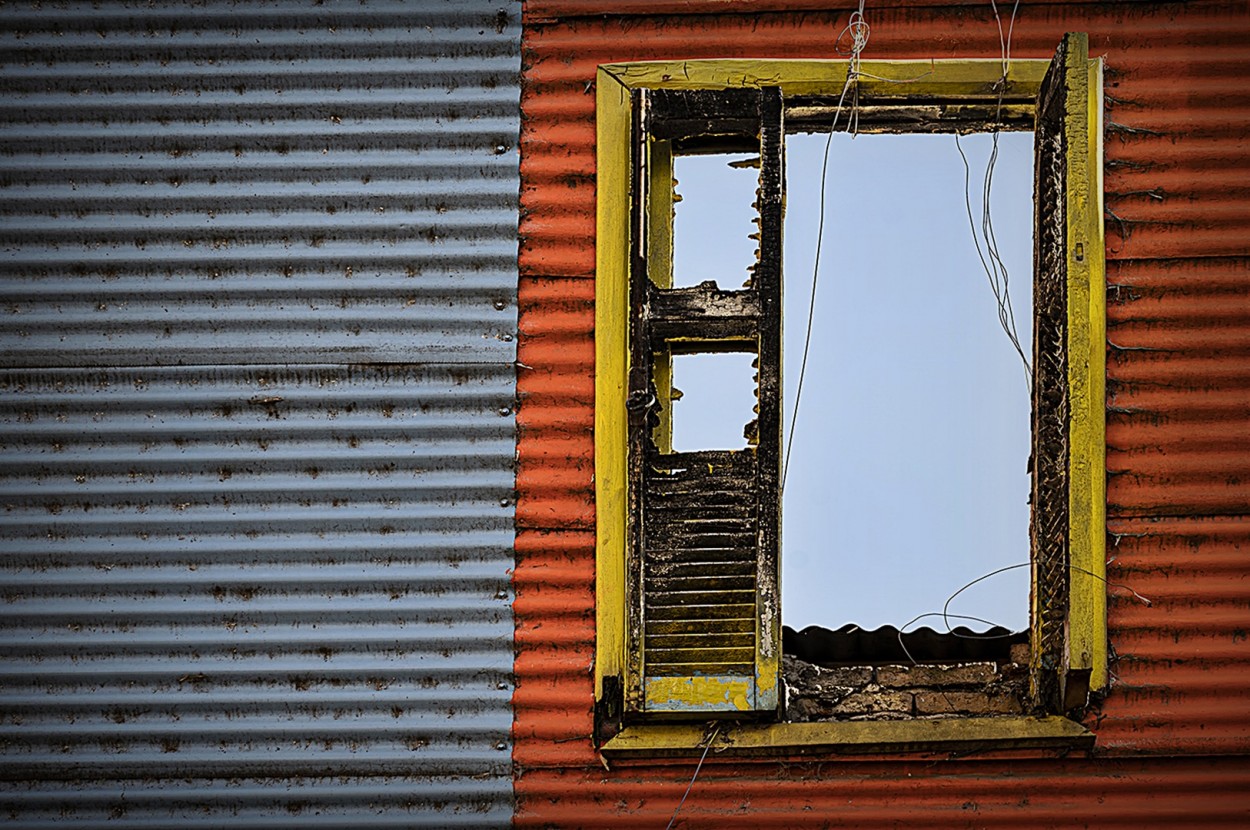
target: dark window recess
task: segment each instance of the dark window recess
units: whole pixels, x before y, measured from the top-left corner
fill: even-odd
[[[924,627],[902,633],[891,625],[872,630],[860,628],[851,623],[834,630],[811,625],[798,632],[788,626],[783,628],[783,652],[806,662],[825,667],[884,665],[889,664],[987,662],[1004,663],[1012,660],[1012,647],[1029,643],[1028,631],[1013,632],[998,626],[979,632],[962,626],[955,626],[948,632]]]
[[[1064,127],[1068,106],[1064,75],[1069,40],[1063,39],[1045,77],[1038,97],[1035,139],[1035,225],[1034,230],[1033,343],[1032,478],[1030,536],[1034,591],[1037,599],[1034,613],[1036,690],[1040,702],[1052,711],[1066,711],[1084,702],[1088,691],[1088,675],[1066,670],[1064,660],[1068,607],[1070,568],[1068,494],[1069,423],[1067,324],[1067,145]]]

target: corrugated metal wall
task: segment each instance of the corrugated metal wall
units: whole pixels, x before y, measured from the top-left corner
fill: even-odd
[[[513,517],[520,3],[514,0],[353,3],[9,4],[0,13],[0,574],[0,814],[23,826],[460,826],[507,825],[512,815],[511,755]]]
[[[1250,20],[1243,2],[1101,4],[1021,2],[1011,50],[1017,57],[1049,57],[1064,31],[1089,31],[1091,53],[1107,60],[1108,420],[1110,629],[1115,656],[1113,691],[1087,724],[1098,734],[1093,757],[1058,760],[928,758],[908,761],[744,762],[708,758],[677,822],[682,827],[1108,827],[1246,826],[1250,821],[1250,709],[1243,703],[1250,676],[1250,314],[1250,92],[1244,76]],[[693,761],[602,767],[590,743],[594,630],[593,436],[594,100],[590,87],[597,63],[689,57],[835,57],[834,42],[856,3],[828,13],[828,2],[626,0],[614,3],[533,0],[526,6],[522,138],[521,359],[519,419],[516,738],[518,823],[522,826],[664,827],[695,772]],[[864,58],[999,57],[1000,43],[989,3],[950,4],[920,0],[903,4],[866,4],[872,35]],[[1152,600],[1145,606],[1122,585]]]

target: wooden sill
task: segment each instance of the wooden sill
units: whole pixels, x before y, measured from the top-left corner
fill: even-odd
[[[1094,734],[1078,723],[1057,715],[1040,718],[1026,717],[955,718],[895,721],[818,722],[767,724],[725,724],[717,734],[712,748],[715,755],[746,757],[771,756],[895,754],[918,752],[966,752],[976,750],[1088,750],[1094,746]],[[685,725],[659,724],[628,726],[601,747],[601,753],[607,760],[699,756],[704,752],[707,724]]]

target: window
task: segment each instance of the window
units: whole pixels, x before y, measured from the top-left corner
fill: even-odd
[[[780,711],[779,480],[782,433],[780,312],[785,132],[827,123],[848,71],[844,62],[728,60],[606,65],[598,75],[598,213],[596,309],[597,713],[601,738],[611,738],[622,724],[752,718],[775,722]],[[1030,711],[1061,714],[1083,705],[1090,690],[1105,686],[1103,351],[1100,111],[1101,63],[1088,60],[1085,36],[1068,35],[1053,61],[1013,61],[1002,90],[1000,61],[863,62],[857,83],[859,128],[902,132],[971,130],[997,122],[1036,130],[1033,456]],[[672,283],[672,168],[674,155],[737,152],[757,174],[758,258],[746,286]],[[755,370],[756,412],[742,447],[673,451],[669,401],[674,363],[727,354],[747,356]]]

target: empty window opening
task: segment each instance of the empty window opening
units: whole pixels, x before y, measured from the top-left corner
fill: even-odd
[[[742,449],[748,445],[747,431],[756,418],[757,389],[754,364],[756,357],[751,352],[674,355],[672,374],[672,449],[677,452]]]
[[[677,287],[693,286],[709,280],[715,281],[722,290],[737,290],[747,280],[749,267],[755,263],[757,242],[750,236],[758,231],[751,206],[755,202],[759,176],[758,158],[741,153],[732,155],[687,155],[673,157],[673,176],[674,180],[673,285]]]
[[[975,247],[965,202],[965,171],[952,135],[838,135],[830,148],[824,239],[809,353],[783,501],[782,622],[798,631],[808,626],[947,630],[941,612],[951,596],[949,623],[984,632],[992,623],[1017,632],[1028,628],[1029,615],[1029,488],[1030,400],[1024,365],[1000,325],[997,305]],[[785,234],[785,418],[790,419],[802,359],[817,233],[819,186],[827,134],[787,137],[787,204]],[[1032,132],[1000,133],[992,187],[993,234],[1009,274],[1016,330],[1025,355],[1031,350]],[[981,227],[983,177],[992,137],[984,133],[960,139],[972,167],[970,190],[973,221]],[[962,591],[968,582],[1009,567]]]
[[[793,721],[1072,712],[1107,682],[1102,543],[1103,357],[1101,330],[1102,235],[1099,193],[1098,61],[1088,61],[1086,36],[1065,35],[1054,60],[1029,62],[1005,88],[992,62],[933,62],[931,80],[894,92],[889,77],[915,68],[887,63],[853,106],[862,150],[897,148],[883,160],[856,152],[851,137],[816,135],[806,161],[797,138],[786,161],[786,133],[826,131],[837,101],[837,72],[807,95],[809,65],[782,64],[739,78],[737,64],[699,63],[696,89],[656,65],[629,96],[600,95],[602,170],[598,207],[597,331],[603,334],[596,352],[597,498],[608,508],[596,545],[600,575],[596,715],[603,736],[637,719],[781,714]],[[714,290],[735,269],[715,268],[673,281],[674,236],[722,240],[738,221],[721,214],[713,227],[691,227],[673,211],[673,156],[734,152],[761,160],[752,212],[743,207],[741,226],[761,250],[744,288]],[[758,363],[758,436],[722,407],[704,407],[734,438],[676,440],[707,451],[673,452],[674,356],[725,352],[753,353]],[[1037,130],[1035,164],[1026,133],[1014,167],[1025,184],[1003,195],[1013,135],[1002,138],[995,233],[977,197],[984,173],[968,174],[951,131],[994,124],[1005,130]],[[816,217],[831,231],[819,260],[834,312],[820,310],[807,398],[789,434],[815,423],[793,453],[784,434],[787,378],[796,407],[806,319]],[[962,623],[1026,630],[992,641],[941,629]],[[723,641],[723,621],[750,612],[753,643]],[[1007,325],[1002,270],[989,268],[1001,251],[1015,280],[1013,325]],[[1027,440],[1004,452],[1000,429],[1014,426]],[[806,627],[795,586],[814,590]],[[821,181],[819,198],[802,205],[802,182]],[[1036,194],[1036,240],[1028,245],[1030,191]],[[831,164],[815,161],[825,137],[836,148]],[[995,526],[1015,511],[1017,528],[996,538]],[[1003,586],[1028,570],[1029,593]],[[897,599],[913,574],[920,600]],[[802,510],[792,503],[795,492],[812,502],[804,529]],[[713,184],[710,191],[723,207],[739,201]],[[988,147],[965,141],[978,169]],[[783,308],[783,272],[798,312]],[[924,173],[945,170],[948,179],[925,187]],[[721,584],[728,565],[747,581]],[[978,690],[961,704],[945,690]],[[786,229],[786,171],[790,173],[790,229]],[[1013,244],[1003,224],[1014,225],[1025,244]],[[817,400],[812,418],[811,386],[833,397]],[[791,337],[782,378],[783,328]],[[895,135],[947,131],[936,139]],[[807,217],[806,245],[794,218]],[[976,607],[983,594],[1002,606]],[[995,105],[985,91],[1006,88]],[[818,552],[804,567],[803,545]],[[691,385],[679,364],[677,387]],[[1016,412],[994,411],[1015,398]]]

